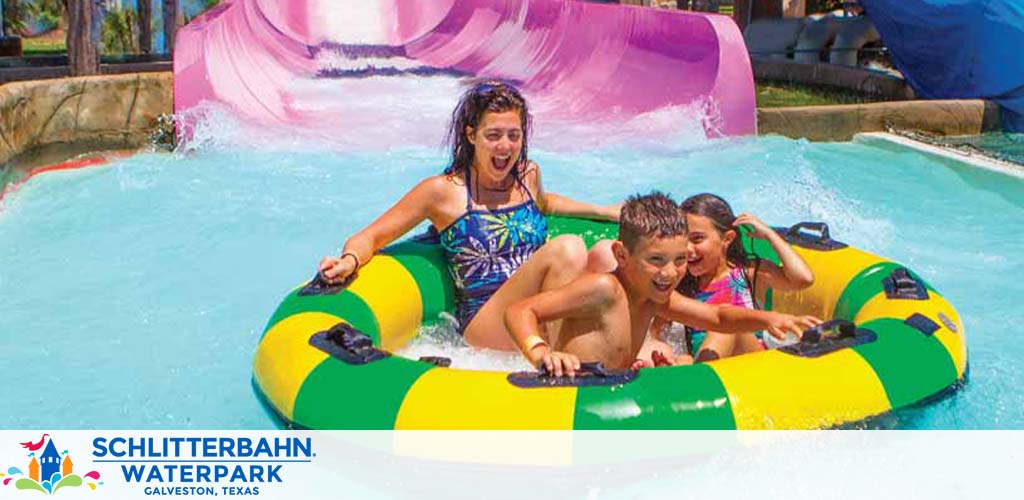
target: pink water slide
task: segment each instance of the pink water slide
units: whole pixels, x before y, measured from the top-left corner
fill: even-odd
[[[182,112],[207,100],[228,106],[237,115],[256,124],[281,123],[314,126],[325,118],[307,103],[295,106],[297,79],[354,78],[412,71],[422,77],[434,69],[437,73],[506,79],[518,83],[531,100],[543,100],[546,113],[580,120],[622,119],[674,106],[701,106],[715,116],[704,125],[708,136],[756,133],[754,86],[748,53],[736,24],[726,16],[570,0],[227,0],[180,30],[174,56],[175,112]],[[325,69],[321,60],[325,50],[352,59],[351,69]],[[387,62],[402,59],[401,67]]]

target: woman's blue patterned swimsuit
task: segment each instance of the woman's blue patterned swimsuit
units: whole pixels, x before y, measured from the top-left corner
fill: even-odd
[[[530,198],[525,202],[514,206],[490,210],[472,209],[472,198],[467,174],[467,211],[439,233],[441,247],[456,290],[456,314],[460,334],[490,297],[547,241],[547,221],[526,187],[517,179]]]

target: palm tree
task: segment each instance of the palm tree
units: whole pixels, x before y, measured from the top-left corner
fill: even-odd
[[[150,54],[152,50],[152,0],[138,0],[138,6],[139,10],[138,14],[139,44],[140,52],[144,54]]]
[[[137,17],[134,10],[129,7],[121,8],[115,8],[110,10],[103,19],[102,25],[102,42],[103,50],[107,53],[132,53],[137,52],[135,30],[137,22]]]
[[[92,34],[93,26],[93,0],[67,0],[68,27],[66,43],[71,76],[92,75],[99,73],[99,55],[98,44],[94,42]]]
[[[165,49],[167,53],[172,53],[173,51],[176,34],[177,25],[178,9],[177,0],[163,0],[163,12]]]

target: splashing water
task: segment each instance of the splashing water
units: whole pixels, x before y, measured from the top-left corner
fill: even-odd
[[[254,125],[243,122],[222,105],[206,102],[179,115],[176,121],[192,124],[187,139],[177,149],[182,153],[254,147],[264,151],[322,150],[337,151],[373,151],[403,149],[412,146],[437,148],[442,144],[452,110],[469,81],[450,76],[409,76],[401,78],[383,77],[298,79],[291,86],[297,99],[290,105],[299,110],[318,113],[322,117],[317,127],[298,127],[292,124]],[[665,108],[637,116],[611,113],[602,120],[587,121],[545,120],[544,115],[551,113],[557,104],[540,96],[536,98],[527,92],[526,97],[535,119],[531,144],[539,144],[553,152],[575,152],[601,149],[615,144],[646,145],[653,148],[685,149],[710,144],[704,131],[705,125],[720,122],[718,106],[709,101]]]
[[[395,354],[411,359],[418,359],[424,356],[443,356],[452,359],[451,368],[456,369],[509,372],[533,370],[533,367],[517,352],[505,352],[476,348],[467,345],[455,328],[455,319],[449,315],[443,314],[442,320],[433,326],[422,327],[418,336]]]

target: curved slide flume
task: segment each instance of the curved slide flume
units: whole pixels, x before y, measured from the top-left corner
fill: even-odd
[[[307,104],[295,106],[295,80],[323,78],[316,55],[326,47],[341,47],[347,55],[384,52],[399,55],[425,67],[474,76],[504,78],[518,82],[535,102],[538,118],[625,119],[670,106],[701,106],[709,110],[704,129],[709,136],[755,134],[756,116],[752,74],[748,54],[737,26],[725,16],[565,0],[333,0],[227,0],[180,30],[175,51],[175,112],[180,113],[208,100],[227,105],[239,116],[256,123],[280,123],[314,126],[325,117]],[[187,122],[182,135],[189,136]]]

